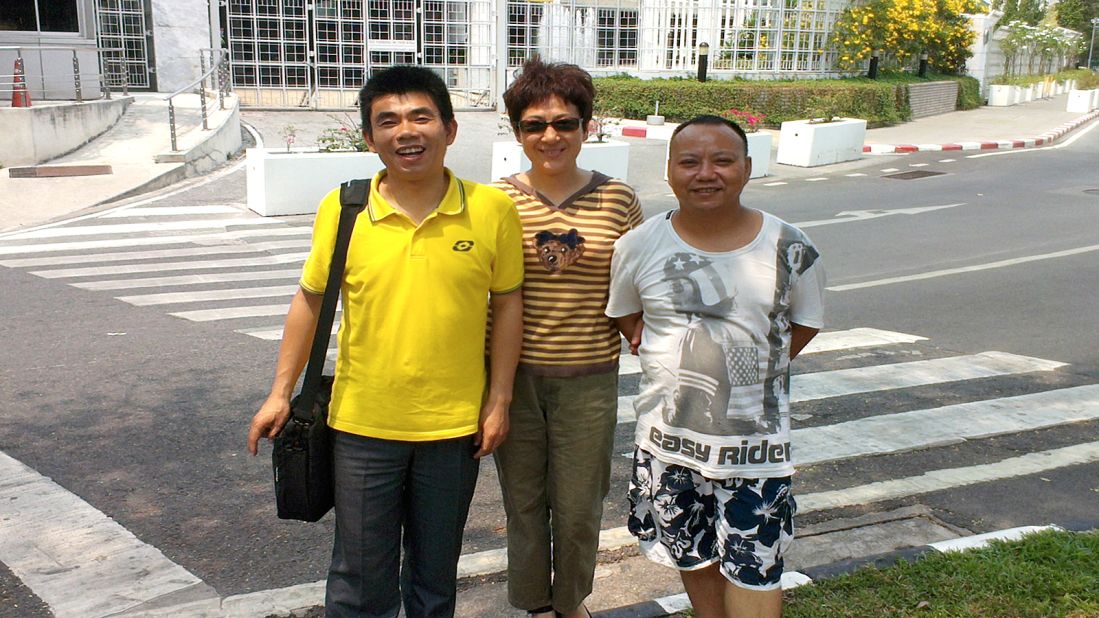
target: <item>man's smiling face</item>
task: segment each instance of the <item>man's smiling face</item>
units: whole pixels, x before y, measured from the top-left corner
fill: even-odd
[[[387,169],[387,173],[395,179],[412,180],[426,179],[442,171],[447,147],[455,141],[457,122],[445,123],[433,100],[427,93],[410,92],[405,94],[381,96],[372,102],[370,112],[371,132],[364,131],[364,136],[371,149],[378,154]]]
[[[720,125],[702,124],[692,124],[676,134],[671,141],[668,166],[668,182],[684,210],[707,211],[723,208],[735,208],[739,206],[739,197],[750,176],[751,170],[751,159],[745,155],[745,144],[732,128]]]

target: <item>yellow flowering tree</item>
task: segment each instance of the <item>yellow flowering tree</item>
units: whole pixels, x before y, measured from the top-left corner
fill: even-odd
[[[831,43],[839,52],[838,66],[843,69],[862,69],[874,50],[880,50],[882,68],[900,68],[913,66],[921,53],[928,53],[931,66],[939,71],[954,73],[964,67],[974,35],[969,26],[967,15],[981,11],[976,0],[868,0],[852,5],[843,12],[833,27]]]

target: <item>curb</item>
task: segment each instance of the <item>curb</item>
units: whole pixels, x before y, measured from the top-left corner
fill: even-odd
[[[863,153],[878,154],[907,153],[926,151],[964,151],[1030,148],[1040,146],[1047,146],[1073,130],[1099,117],[1099,110],[1095,110],[1066,123],[1037,137],[1021,139],[986,141],[979,141],[938,144],[865,144],[862,149]]]
[[[877,154],[910,153],[924,151],[970,151],[1027,148],[1049,145],[1069,132],[1099,117],[1099,110],[1095,110],[1076,119],[1065,123],[1053,130],[1036,137],[1021,139],[986,141],[976,141],[938,144],[863,144],[862,153]],[[671,131],[662,127],[656,128],[646,126],[628,125],[621,128],[622,137],[649,138],[651,129],[651,139],[667,139]]]
[[[836,577],[867,566],[886,568],[900,562],[912,562],[932,552],[962,551],[984,547],[992,540],[1015,540],[1032,533],[1049,530],[1067,530],[1073,532],[1081,532],[1099,528],[1099,521],[1088,524],[1076,524],[1065,527],[1054,525],[1018,527],[964,537],[853,559],[806,568],[802,571],[788,571],[782,575],[782,589],[787,590],[821,579]],[[683,593],[593,613],[593,618],[659,618],[685,610],[691,607],[687,594]]]

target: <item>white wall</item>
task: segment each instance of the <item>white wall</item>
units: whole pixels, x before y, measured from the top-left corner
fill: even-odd
[[[5,136],[0,142],[0,164],[7,167],[15,165],[31,165],[41,163],[75,150],[113,126],[133,100],[127,97],[117,97],[109,101],[101,100],[75,104],[71,103],[33,106],[29,108],[0,108],[0,135]]]
[[[194,81],[201,75],[199,56],[199,50],[211,47],[211,20],[208,0],[152,0],[153,32],[157,86],[159,92],[172,92]]]

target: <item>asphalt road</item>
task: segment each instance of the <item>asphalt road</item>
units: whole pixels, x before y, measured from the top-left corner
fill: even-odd
[[[224,596],[290,586],[324,578],[333,524],[303,525],[274,519],[267,449],[255,460],[243,451],[248,419],[266,394],[279,342],[241,333],[280,326],[281,314],[198,321],[169,314],[281,303],[289,297],[183,301],[141,305],[115,297],[196,291],[196,284],[86,290],[91,282],[230,272],[267,273],[271,280],[204,282],[202,291],[294,284],[297,277],[276,272],[300,267],[300,259],[239,268],[211,265],[179,270],[177,262],[237,258],[233,255],[139,258],[137,252],[218,246],[247,250],[260,243],[308,238],[308,217],[296,217],[257,227],[236,223],[202,232],[255,230],[256,235],[149,246],[57,248],[59,243],[200,233],[183,230],[0,238],[0,331],[4,352],[0,365],[0,450],[77,495]],[[794,405],[799,427],[807,431],[928,410],[1093,387],[1099,383],[1099,331],[1093,326],[1099,288],[1097,211],[1099,191],[1099,130],[1091,130],[1062,148],[971,158],[965,153],[925,153],[875,157],[814,175],[778,167],[774,176],[750,182],[744,202],[803,226],[820,248],[829,274],[827,332],[866,328],[919,336],[919,340],[822,351],[797,360],[795,373],[826,378],[820,392]],[[1014,525],[1095,522],[1099,507],[1099,462],[1072,460],[1043,473],[1016,474],[1006,463],[1000,480],[956,486],[808,512],[800,518],[809,523],[908,504],[925,504],[952,526],[980,532]],[[846,490],[943,469],[969,470],[1035,453],[1099,443],[1099,410],[1089,398],[1090,420],[1029,425],[1000,435],[868,452],[803,466],[798,478],[800,494]],[[228,206],[222,214],[167,216],[178,221],[244,219],[244,172],[240,170],[146,205],[150,207]],[[493,466],[486,461],[466,533],[466,554],[504,546],[504,522]],[[634,140],[631,177],[649,215],[675,205],[660,177],[664,142]],[[49,616],[41,602],[7,568],[0,568],[0,616]],[[894,366],[902,386],[875,377],[872,386],[830,394],[836,372]],[[617,456],[604,528],[623,526],[628,459]],[[167,220],[161,212],[73,222],[50,229],[78,231],[99,225],[146,224]],[[1007,352],[1023,369],[970,371],[975,354]],[[50,270],[153,264],[142,272],[49,274]],[[967,416],[940,415],[934,423],[964,436]],[[619,424],[616,453],[630,451],[633,423]],[[305,249],[263,246],[246,255],[277,256]],[[636,394],[637,375],[622,376],[621,395]],[[904,181],[889,175],[912,170],[940,173]],[[12,261],[59,257],[53,266]],[[900,363],[957,363],[937,369]],[[132,260],[102,257],[134,250]],[[843,425],[856,440],[862,425]],[[18,246],[55,245],[20,253]],[[960,406],[957,415],[981,414]]]

